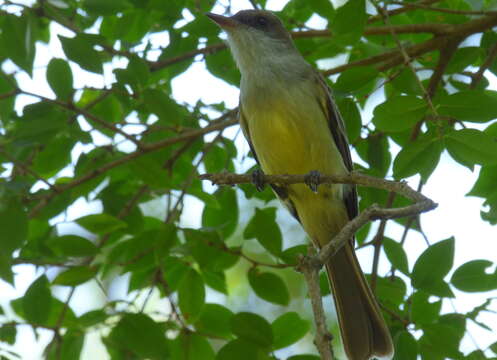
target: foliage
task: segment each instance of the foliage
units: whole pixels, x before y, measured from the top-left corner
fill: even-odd
[[[310,342],[312,318],[300,308],[304,292],[301,278],[286,270],[306,248],[278,227],[275,209],[264,205],[274,197],[267,189],[259,194],[250,186],[213,189],[198,179],[198,173],[240,170],[238,149],[225,129],[236,125],[236,113],[223,103],[186,105],[172,97],[172,81],[197,61],[204,61],[208,72],[230,84],[238,85],[239,73],[219,37],[219,30],[203,14],[213,9],[215,1],[177,0],[45,0],[28,5],[7,1],[0,5],[0,158],[2,175],[0,179],[0,278],[13,286],[17,266],[30,264],[43,270],[22,295],[1,313],[0,341],[14,345],[18,327],[24,324],[49,331],[53,337],[45,352],[47,359],[78,359],[87,333],[98,330],[111,359],[317,359],[292,345],[303,338]],[[485,70],[497,76],[497,14],[489,12],[493,2],[464,0],[378,3],[352,0],[336,9],[326,0],[291,0],[278,14],[294,33],[297,47],[311,63],[346,55],[349,62],[324,69],[347,126],[350,141],[364,165],[359,168],[368,175],[401,179],[418,175],[422,185],[429,181],[444,151],[463,167],[480,169],[479,177],[468,195],[485,199],[482,221],[497,224],[497,124],[497,92],[489,90]],[[497,346],[464,355],[459,346],[470,321],[487,328],[476,317],[489,308],[491,298],[469,313],[442,313],[442,304],[462,291],[470,293],[497,290],[497,276],[491,261],[475,259],[454,269],[455,238],[446,239],[430,246],[410,265],[401,239],[384,238],[383,246],[392,270],[387,274],[375,274],[376,291],[396,343],[396,359],[496,359]],[[99,283],[104,294],[115,281],[126,281],[129,297],[116,301],[104,300],[99,307],[81,314],[74,311],[71,301],[84,283]],[[240,282],[250,285],[249,298],[267,310],[210,300],[231,298]],[[360,207],[388,203],[388,194],[378,190],[360,188]],[[299,27],[317,13],[329,26],[306,34]],[[60,45],[64,56],[41,55],[49,40]],[[399,219],[406,230],[421,231],[418,219]],[[367,103],[376,104],[371,121],[359,115]],[[356,235],[362,245],[374,236],[367,227]],[[98,204],[91,213],[78,211],[82,203]],[[200,227],[185,227],[185,216],[199,221]],[[27,87],[29,77],[40,83],[40,91]],[[166,301],[149,307],[151,293]],[[69,296],[60,300],[57,287],[69,288]],[[188,207],[192,199],[203,204],[200,211]],[[156,45],[157,38],[168,39],[167,46]],[[394,143],[402,149],[395,155],[390,150]],[[258,207],[247,211],[247,198]],[[388,10],[382,16],[372,4]],[[397,197],[392,205],[406,204]],[[98,81],[88,82],[77,73]],[[70,232],[61,228],[71,223]],[[224,11],[218,3],[215,12]],[[264,6],[265,0],[253,1]]]

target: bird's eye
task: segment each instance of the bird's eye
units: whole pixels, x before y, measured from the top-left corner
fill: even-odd
[[[267,19],[263,17],[257,17],[256,20],[257,24],[261,26],[266,26],[267,24]]]

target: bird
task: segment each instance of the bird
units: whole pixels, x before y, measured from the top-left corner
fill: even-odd
[[[345,225],[358,214],[357,194],[354,186],[342,184],[318,184],[319,174],[338,175],[349,173],[354,168],[343,121],[328,86],[319,72],[310,65],[299,52],[280,19],[269,10],[241,10],[231,17],[210,13],[205,14],[227,33],[227,42],[241,75],[239,109],[239,122],[253,154],[263,173],[268,174],[308,174],[308,183],[287,185],[271,184],[276,195],[291,213],[300,223],[315,246],[321,248],[333,239]],[[391,336],[379,306],[366,280],[354,251],[354,239],[350,239],[325,265],[334,298],[344,350],[349,360],[365,360],[377,357],[386,359],[392,358],[394,350]]]

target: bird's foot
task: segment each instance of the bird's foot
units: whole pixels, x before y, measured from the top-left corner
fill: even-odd
[[[321,174],[318,170],[313,170],[308,173],[305,176],[304,183],[315,193],[317,193],[318,187],[321,182]]]
[[[258,191],[263,191],[265,184],[264,174],[262,170],[258,169],[257,169],[253,171],[251,175],[252,179],[252,182],[255,186]]]

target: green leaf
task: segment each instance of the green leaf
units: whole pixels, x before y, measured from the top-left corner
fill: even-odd
[[[145,104],[149,111],[155,114],[162,120],[168,123],[179,124],[181,120],[182,111],[180,106],[167,94],[163,91],[156,89],[146,89],[143,94]]]
[[[229,338],[231,335],[231,319],[233,315],[232,311],[225,307],[221,305],[217,304],[206,303],[204,306],[199,318],[194,324],[195,327],[199,332],[224,338]]]
[[[78,319],[78,324],[84,327],[91,327],[103,322],[110,316],[103,310],[92,310],[81,315]]]
[[[70,100],[72,98],[73,90],[73,78],[70,66],[67,62],[61,59],[53,58],[49,63],[47,69],[47,80],[51,88],[57,96],[59,98],[64,101]]]
[[[357,91],[369,83],[377,78],[378,74],[378,70],[371,66],[366,66],[362,67],[357,67],[349,69],[341,73],[333,87],[333,90],[344,92],[353,92]]]
[[[341,44],[351,44],[357,42],[362,35],[367,19],[365,0],[349,0],[342,6],[336,10],[336,14],[333,22],[331,25],[332,34],[336,37],[333,39]]]
[[[312,355],[302,354],[304,355],[296,355],[288,357],[286,360],[321,360],[320,356]]]
[[[497,91],[468,90],[470,91],[462,91],[447,95],[441,97],[436,104],[439,115],[443,115],[452,117],[460,121],[465,121],[481,123],[489,121],[497,118]]]
[[[497,187],[494,186],[497,182],[497,166],[483,166],[479,173],[478,178],[473,187],[467,195],[468,196],[476,196],[484,198],[489,198],[497,196]]]
[[[108,337],[108,341],[121,349],[129,351],[141,358],[157,359],[164,360],[168,359],[169,350],[166,342],[165,331],[159,324],[143,313],[135,314],[125,313],[119,322],[112,330]]]
[[[402,246],[402,245],[391,239],[385,237],[383,240],[383,247],[387,257],[391,264],[400,271],[406,275],[410,276],[409,275],[408,261],[407,256]]]
[[[52,307],[52,298],[47,277],[42,275],[33,282],[27,290],[22,300],[22,307],[25,319],[29,322],[36,324],[44,324],[49,318]]]
[[[383,103],[377,106],[374,111],[373,122],[378,129],[388,132],[398,132],[410,129],[419,121],[421,120],[427,109],[427,105],[424,100],[414,96],[395,96],[388,99]]]
[[[84,8],[91,13],[102,15],[113,15],[118,12],[121,12],[125,10],[130,7],[130,5],[127,0],[107,0],[103,1],[99,0],[84,0],[83,5]]]
[[[416,360],[418,353],[418,345],[415,338],[407,331],[402,331],[397,333],[395,337],[394,344],[395,352],[393,360]]]
[[[85,335],[83,332],[74,330],[68,330],[60,340],[60,345],[52,346],[51,345],[46,360],[71,359],[79,359],[81,354],[85,339]]]
[[[261,272],[256,268],[251,268],[248,273],[249,284],[257,295],[266,301],[285,306],[289,304],[290,298],[288,290],[284,282],[280,277],[273,273],[265,272]]]
[[[222,240],[217,232],[209,231],[202,231],[190,229],[185,229],[184,233],[187,240],[187,244],[190,251],[195,260],[199,265],[202,270],[217,271],[221,271],[229,268],[235,265],[239,259],[238,255],[231,253]]]
[[[97,269],[93,267],[87,266],[76,266],[69,269],[65,271],[60,273],[53,281],[54,286],[55,285],[70,286],[74,286],[79,285],[86,282],[94,277],[97,273]]]
[[[74,145],[75,140],[66,136],[58,136],[44,146],[43,150],[38,153],[34,160],[32,168],[37,173],[46,178],[52,177],[69,164],[71,159],[71,151]]]
[[[245,228],[243,235],[245,239],[256,238],[261,245],[272,254],[276,256],[280,256],[282,249],[282,235],[279,227],[276,222],[276,208],[270,207],[262,209],[255,208],[255,213]]]
[[[426,249],[418,258],[413,268],[412,275],[412,283],[415,288],[423,290],[431,294],[441,297],[453,297],[452,291],[450,289],[443,279],[451,269],[453,265],[454,253],[454,238],[449,238],[449,239],[438,242]]]
[[[10,345],[14,345],[16,341],[17,329],[15,324],[10,324],[6,323],[8,324],[3,324],[0,328],[0,341],[6,343]]]
[[[462,72],[469,66],[474,65],[478,62],[480,56],[484,56],[484,50],[479,47],[461,47],[454,53],[449,62],[445,71],[446,74]]]
[[[456,161],[469,168],[472,169],[474,164],[489,165],[493,165],[497,164],[497,158],[495,155],[497,152],[497,143],[493,137],[479,130],[469,128],[448,132],[444,138],[447,149],[450,154]]]
[[[496,354],[497,354],[497,342],[494,343],[488,347]]]
[[[497,289],[497,270],[492,273],[487,273],[485,270],[493,265],[492,261],[484,260],[472,260],[460,266],[453,274],[451,280],[451,284],[461,291],[470,292],[482,292]]]
[[[271,358],[264,352],[253,343],[245,340],[246,339],[236,339],[229,342],[220,349],[216,357],[216,360],[234,360],[232,359],[241,360],[271,360]]]
[[[347,97],[348,98],[343,98],[336,101],[337,105],[345,123],[346,131],[347,129],[348,139],[352,142],[360,136],[361,128],[362,124],[361,117],[359,110],[356,104],[352,99]]]
[[[308,331],[310,327],[309,322],[301,318],[297,313],[293,312],[289,312],[282,315],[275,320],[272,324],[272,328],[274,336],[274,342],[273,349],[277,349],[284,348],[293,344],[305,336]]]
[[[232,189],[224,187],[217,190],[214,194],[218,201],[220,207],[219,208],[206,205],[202,214],[202,226],[205,228],[213,228],[219,230],[223,238],[226,239],[234,232],[238,224],[238,217],[239,213],[236,192]]]
[[[419,326],[436,322],[439,316],[442,304],[442,301],[440,300],[432,302],[429,301],[430,295],[424,291],[418,290],[412,295],[411,300],[411,305],[410,312],[412,321]]]
[[[114,217],[108,214],[92,214],[77,219],[76,222],[78,224],[89,231],[96,234],[102,235],[116,231],[126,227],[126,223],[121,220]]]
[[[213,349],[206,337],[190,332],[183,331],[173,342],[171,348],[171,359],[184,360],[214,360],[215,354]]]
[[[183,277],[178,289],[178,299],[179,307],[185,320],[190,323],[194,323],[199,316],[203,308],[205,301],[205,290],[204,283],[201,276],[194,269],[190,269]]]
[[[102,62],[100,53],[93,48],[93,44],[85,38],[78,36],[73,38],[69,38],[58,35],[58,37],[62,45],[64,52],[68,59],[76,63],[85,70],[101,74],[103,70]]]
[[[280,258],[286,263],[292,265],[297,265],[300,256],[302,255],[306,255],[308,253],[309,245],[305,245],[301,244],[303,245],[297,245],[289,248],[285,250],[281,253]]]
[[[234,315],[231,320],[231,326],[232,332],[240,338],[249,341],[262,347],[270,347],[273,343],[273,334],[271,326],[264,318],[256,314],[248,312],[241,312]]]
[[[424,327],[424,334],[420,340],[422,358],[430,358],[443,359],[447,358],[458,359],[462,357],[459,351],[458,351],[460,339],[456,330],[451,326],[443,324],[431,324]]]
[[[29,15],[25,14],[22,16],[16,16],[12,14],[2,13],[3,20],[2,35],[0,38],[1,43],[0,44],[3,49],[3,53],[8,55],[9,58],[17,65],[31,75],[35,53],[33,30],[34,25]]]
[[[387,305],[390,308],[398,308],[405,301],[404,298],[406,294],[406,284],[400,277],[396,276],[394,277],[377,277],[376,294],[383,304]],[[366,276],[369,278],[370,274]]]
[[[62,256],[77,257],[93,256],[99,251],[95,244],[88,240],[82,237],[75,235],[65,235],[49,240],[49,245],[57,254]]]
[[[443,148],[441,143],[436,137],[428,137],[419,139],[414,142],[410,142],[405,145],[398,154],[394,161],[393,168],[393,174],[396,179],[403,179],[419,173],[424,181],[426,181],[435,169],[439,162]]]
[[[28,222],[27,214],[19,201],[14,198],[7,199],[3,198],[0,202],[0,242],[2,245],[2,252],[9,255],[16,249],[20,247],[27,238]]]

